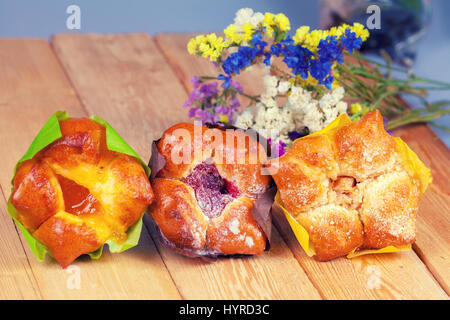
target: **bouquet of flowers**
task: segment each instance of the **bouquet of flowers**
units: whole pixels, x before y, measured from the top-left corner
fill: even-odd
[[[343,113],[348,113],[354,121],[371,110],[379,109],[385,117],[394,119],[386,125],[388,129],[415,122],[431,121],[442,115],[449,113],[447,100],[432,104],[425,100],[426,90],[436,90],[450,89],[449,84],[416,77],[406,70],[407,80],[391,79],[392,67],[388,56],[384,54],[388,63],[383,65],[367,59],[357,52],[370,33],[362,24],[344,25],[326,30],[312,30],[307,26],[299,27],[292,36],[288,33],[291,28],[289,19],[283,14],[261,13],[245,8],[237,12],[234,22],[224,30],[224,37],[215,34],[199,35],[191,39],[187,46],[189,53],[209,59],[217,68],[219,75],[196,76],[191,79],[194,88],[184,106],[189,109],[189,116],[203,122],[231,124],[242,129],[252,128],[267,138],[273,149],[279,149],[279,156],[299,137],[321,130]],[[235,76],[256,65],[260,66],[265,73],[263,80],[265,91],[259,96],[247,95]],[[410,94],[420,97],[426,107],[408,111],[397,99],[398,94]],[[246,96],[252,102],[245,108],[241,108],[237,95]],[[353,62],[343,57],[353,55]],[[388,73],[380,72],[383,67]],[[420,82],[428,86],[419,86]]]

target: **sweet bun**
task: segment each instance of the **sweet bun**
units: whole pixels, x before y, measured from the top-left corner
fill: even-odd
[[[127,239],[126,231],[132,225],[137,222],[146,208],[153,201],[153,193],[144,169],[137,159],[125,154],[109,150],[106,145],[106,128],[90,119],[82,118],[59,121],[62,137],[40,151],[32,159],[19,163],[13,182],[11,201],[17,211],[16,217],[33,236],[45,244],[61,266],[65,267],[72,263],[78,256],[95,251],[110,239],[120,243]]]
[[[415,242],[415,222],[421,190],[420,181],[408,167],[395,140],[385,131],[381,114],[377,111],[372,111],[363,117],[360,121],[348,124],[339,128],[331,128],[327,134],[315,134],[297,139],[287,153],[281,157],[270,161],[268,168],[277,186],[283,207],[306,229],[317,259],[323,261],[345,255],[354,250],[406,245]]]
[[[267,235],[254,216],[255,203],[268,189],[270,177],[263,173],[263,164],[266,160],[266,155],[262,146],[253,138],[238,130],[225,130],[186,123],[180,123],[166,130],[160,139],[155,143],[152,153],[152,183],[155,195],[155,202],[149,207],[149,212],[158,226],[164,244],[178,252],[190,256],[214,257],[220,255],[243,254],[253,255],[263,252],[266,247]],[[163,161],[159,165],[154,162],[157,157]]]

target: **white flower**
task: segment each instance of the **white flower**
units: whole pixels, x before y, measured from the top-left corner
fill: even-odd
[[[263,83],[266,91],[260,96],[261,103],[257,103],[254,115],[249,109],[244,110],[236,119],[235,126],[246,129],[251,127],[261,133],[265,133],[265,136],[272,139],[275,143],[281,140],[288,145],[292,143],[287,134],[292,131],[298,131],[302,129],[306,126],[311,133],[321,130],[335,119],[338,115],[347,111],[347,104],[342,100],[346,91],[342,88],[338,88],[325,94],[319,99],[313,98],[312,92],[298,86],[293,86],[287,81],[281,81],[276,77],[268,74],[263,77]],[[285,95],[289,90],[291,90],[286,103],[282,107],[278,106],[276,98],[278,94]]]
[[[287,81],[280,81],[280,83],[278,85],[278,91],[280,94],[284,94],[288,91],[290,87],[290,83]]]
[[[251,108],[246,108],[243,112],[236,117],[234,124],[237,127],[245,130],[252,127],[253,123],[253,115],[250,109]]]
[[[312,99],[311,92],[310,92],[299,87],[292,87],[291,92],[291,93],[288,98],[288,102],[295,108],[299,109],[303,108],[303,106],[308,104],[311,100]]]
[[[271,88],[267,88],[265,92],[261,95],[261,99],[264,100],[269,98],[269,99],[277,96],[278,92],[277,88],[275,87],[269,87]]]
[[[337,100],[342,100],[344,97],[345,93],[345,89],[343,87],[339,87],[333,90],[333,94]]]
[[[261,25],[264,19],[264,15],[260,12],[255,12],[250,8],[242,8],[236,12],[234,23],[238,28],[238,31],[242,31],[242,26],[248,23],[253,24],[251,25],[256,26]]]
[[[265,110],[266,108],[261,104],[257,104],[256,109],[255,121],[255,125],[259,128],[264,128],[265,126]]]
[[[247,23],[250,22],[251,18],[253,14],[253,10],[250,8],[240,8],[236,13],[234,21],[235,25],[239,27],[243,27],[241,26]]]
[[[262,24],[262,23],[264,19],[264,15],[260,12],[255,12],[252,17],[251,16],[250,23],[255,26]]]
[[[263,78],[263,82],[264,86],[266,89],[271,88],[276,88],[278,83],[278,80],[276,76],[266,75]]]
[[[269,108],[272,107],[278,107],[277,103],[276,103],[275,99],[270,96],[264,95],[261,96],[261,101],[265,106]]]
[[[347,103],[343,101],[339,101],[336,105],[336,107],[338,114],[343,114],[347,112]]]
[[[278,140],[280,140],[284,142],[286,144],[291,144],[292,142],[289,137],[289,136],[285,134],[281,134],[283,135],[280,135]],[[274,142],[278,142],[277,140]]]

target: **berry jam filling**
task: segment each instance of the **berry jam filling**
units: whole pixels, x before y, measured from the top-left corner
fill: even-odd
[[[186,183],[194,189],[195,195],[198,203],[204,214],[210,218],[214,218],[220,216],[225,206],[235,198],[239,196],[239,190],[233,183],[221,177],[215,165],[206,163],[201,163],[195,167],[191,173],[186,178]]]

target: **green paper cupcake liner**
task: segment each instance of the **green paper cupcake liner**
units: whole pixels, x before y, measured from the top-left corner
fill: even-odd
[[[56,111],[41,129],[22,158],[17,163],[14,168],[13,178],[11,182],[11,194],[13,191],[13,182],[17,169],[18,165],[22,162],[33,158],[38,152],[58,139],[62,136],[59,121],[70,119],[66,111]],[[106,136],[107,148],[112,151],[126,154],[136,158],[143,167],[147,175],[150,176],[150,168],[142,160],[139,156],[111,126],[108,122],[101,118],[95,115],[88,118],[99,124],[106,128]],[[11,201],[11,195],[10,196],[7,205],[7,210],[9,214],[13,219],[27,242],[36,258],[40,261],[44,261],[46,254],[52,255],[49,249],[45,244],[38,240],[16,219],[17,211]],[[143,222],[142,223],[143,216],[146,210],[145,209],[139,220],[127,230],[127,241],[120,243],[110,240],[105,242],[108,246],[110,252],[117,253],[122,252],[135,246],[138,244]],[[95,251],[88,254],[92,259],[97,259],[101,257],[103,250],[104,244],[100,248]]]

